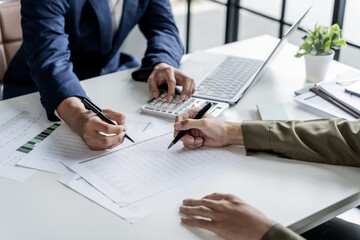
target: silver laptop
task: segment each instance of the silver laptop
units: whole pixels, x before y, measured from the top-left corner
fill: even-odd
[[[244,58],[205,52],[197,52],[193,54],[183,63],[181,68],[184,73],[193,77],[196,83],[196,91],[193,96],[199,98],[232,104],[237,103],[251,84],[260,78],[265,72],[270,64],[274,59],[284,44],[287,37],[297,29],[299,25],[311,8],[311,6],[290,28],[285,34],[273,50],[269,57],[264,61],[254,59]]]

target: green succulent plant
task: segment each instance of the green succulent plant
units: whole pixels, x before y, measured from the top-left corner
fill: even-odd
[[[304,43],[300,46],[299,50],[295,56],[295,57],[299,58],[304,55],[308,54],[316,56],[328,55],[332,53],[331,49],[338,50],[342,47],[346,46],[347,44],[345,40],[341,38],[341,34],[342,30],[340,28],[338,24],[335,24],[330,27],[326,27],[319,25],[315,25],[314,31],[306,30],[307,34],[303,37]]]

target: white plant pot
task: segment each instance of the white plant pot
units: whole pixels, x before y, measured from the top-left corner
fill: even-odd
[[[334,51],[332,51],[332,53],[328,55],[318,56],[314,56],[309,54],[305,55],[304,54],[305,59],[306,71],[306,77],[309,82],[317,83],[322,81],[325,80],[329,65],[331,61],[334,57]]]

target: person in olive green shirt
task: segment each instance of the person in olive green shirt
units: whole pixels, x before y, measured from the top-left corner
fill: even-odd
[[[359,167],[360,163],[360,120],[352,121],[341,119],[326,119],[306,121],[245,121],[241,123],[236,123],[224,121],[207,114],[201,120],[193,120],[199,109],[192,109],[176,118],[174,137],[182,130],[191,130],[182,139],[185,146],[191,149],[195,149],[202,146],[219,147],[230,145],[244,145],[248,153],[263,152],[270,152],[294,159],[312,162]],[[265,240],[280,239],[299,240],[304,238],[269,219],[263,214],[234,195],[214,193],[199,200],[193,199],[185,199],[179,211],[187,216],[180,218],[184,224],[209,230],[226,239],[260,239]],[[197,215],[203,218],[192,218]]]

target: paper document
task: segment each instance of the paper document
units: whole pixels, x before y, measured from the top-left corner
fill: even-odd
[[[15,105],[9,110],[1,114],[0,115],[0,176],[3,177],[18,181],[23,181],[33,174],[35,170],[16,166],[17,162],[23,158],[34,149],[36,145],[46,138],[51,132],[48,128],[54,124],[47,120],[45,113],[41,107],[24,103],[19,104]]]
[[[322,82],[317,85],[322,91],[331,96],[341,101],[346,105],[356,109],[360,111],[360,97],[346,92],[345,91],[346,86],[348,86],[353,83],[359,81],[360,77],[360,71],[349,70],[341,73],[332,81],[328,81]],[[326,118],[333,117],[344,118],[350,120],[355,120],[355,118],[349,114],[333,104],[324,99],[312,92],[307,89],[307,91],[303,92],[299,95],[295,97],[295,101],[302,104],[310,111],[316,114]]]
[[[47,140],[42,143],[30,154],[17,163],[19,165],[40,170],[63,174],[70,172],[61,162],[69,161],[71,163],[78,161],[95,158],[118,150],[134,144],[127,139],[125,139],[123,143],[116,148],[102,151],[91,151],[82,139],[69,128],[66,124],[62,124]],[[126,126],[129,136],[134,139],[137,143],[157,136],[166,133],[171,132],[174,124],[166,120],[155,119],[153,118],[131,114],[126,114]]]
[[[107,209],[131,223],[134,223],[163,207],[168,203],[176,201],[180,204],[185,194],[195,189],[212,180],[220,175],[225,173],[234,167],[234,164],[223,164],[221,167],[214,169],[215,170],[197,178],[189,179],[173,187],[159,193],[150,196],[141,200],[128,205],[125,207],[121,207],[109,198],[95,188],[78,175],[74,173],[71,173],[60,177],[58,181],[82,195]]]
[[[309,92],[304,93],[295,97],[295,100],[300,103],[308,107],[310,111],[315,109],[315,113],[323,117],[327,118],[331,117],[344,118],[350,120],[355,120],[355,118],[341,109],[329,102],[314,93],[309,91]]]
[[[345,105],[352,109],[355,109],[355,111],[360,112],[360,97],[345,91],[345,85],[341,84],[340,84],[336,81],[333,81],[329,82],[325,82],[321,84],[318,85],[320,89],[332,97],[339,100]]]
[[[140,143],[110,154],[97,158],[80,162],[72,165],[66,163],[71,169],[111,199],[121,206],[125,206],[150,196],[166,190],[181,183],[204,175],[209,172],[227,165],[236,164],[239,157],[228,151],[220,149],[210,148],[201,148],[194,151],[184,148],[180,142],[170,150],[166,150],[168,145],[173,139],[172,133]]]

